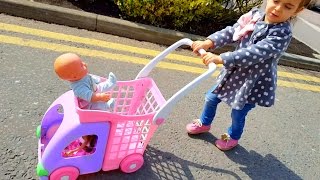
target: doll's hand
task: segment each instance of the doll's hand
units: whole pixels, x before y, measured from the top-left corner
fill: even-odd
[[[110,100],[110,93],[100,93],[100,97],[101,99],[99,100],[106,102]]]
[[[91,102],[96,102],[101,101],[105,102],[109,101],[111,97],[109,96],[111,96],[110,93],[95,93],[92,95]]]
[[[211,40],[208,39],[204,41],[194,41],[191,47],[192,47],[194,53],[198,55],[200,55],[198,51],[201,49],[203,49],[207,51],[209,48],[213,48],[214,44]]]
[[[71,150],[64,153],[66,154],[64,155],[68,156],[72,156],[74,152],[77,152],[73,150]]]
[[[203,60],[203,62],[206,66],[207,65],[212,62],[216,64],[223,64],[223,61],[220,56],[209,52],[207,52],[201,56]]]

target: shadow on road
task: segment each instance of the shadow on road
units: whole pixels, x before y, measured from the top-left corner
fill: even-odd
[[[198,169],[210,171],[213,173],[226,174],[229,176],[235,177],[231,179],[240,179],[240,177],[235,173],[234,172],[218,168],[216,168],[205,165],[198,164],[193,162],[182,159],[178,157],[173,154],[161,151],[152,147],[148,147],[148,149],[146,155],[146,159],[148,167],[152,169],[153,173],[157,179],[195,179],[192,174],[190,170],[190,167],[198,168]]]
[[[239,144],[234,150],[224,152],[227,157],[234,162],[241,165],[240,169],[248,175],[252,179],[273,179],[271,180],[278,179],[302,180],[302,178],[297,175],[284,164],[280,161],[272,154],[268,154],[264,156],[252,150],[248,151]],[[201,139],[206,141],[214,145],[214,141],[218,139],[210,133],[204,133],[200,135],[189,135],[189,137],[196,139]]]
[[[248,151],[244,148],[241,145],[234,149],[234,150],[229,152],[225,152],[226,156],[230,159],[236,163],[240,164],[244,167],[240,167],[240,169],[244,172],[252,179],[265,179],[263,180],[270,179],[284,179],[297,180],[301,180],[302,178],[297,175],[284,164],[280,161],[273,155],[271,154],[267,154],[266,156],[262,156],[262,155],[252,150]]]
[[[94,174],[86,175],[80,177],[80,180],[85,180],[112,179],[153,179],[151,180],[158,179],[176,179],[174,180],[187,179],[191,180],[195,179],[191,172],[190,167],[194,167],[203,170],[211,171],[213,173],[226,174],[233,177],[232,179],[242,179],[235,173],[227,170],[221,169],[199,164],[189,161],[180,158],[171,153],[161,151],[148,145],[145,155],[144,153],[145,162],[142,168],[135,173],[127,174],[123,173],[119,170],[107,172],[102,172]]]
[[[227,179],[242,179],[235,173],[225,169],[216,168],[205,165],[198,164],[193,162],[182,159],[171,153],[161,151],[149,145],[144,155],[145,162],[142,168],[136,172],[131,174],[126,174],[118,170],[106,172],[100,172],[95,174],[85,175],[80,177],[80,180],[84,180],[113,179],[173,179],[177,180],[184,179],[188,179],[192,180],[195,179],[189,167],[210,171],[213,173],[225,174],[225,177],[232,176]],[[300,180],[301,178],[288,168],[272,154],[268,154],[263,156],[254,151],[248,151],[239,144],[235,149],[225,152],[226,158],[228,158],[240,166],[240,170],[247,174],[251,179],[281,179]],[[192,138],[205,140],[212,144],[217,138],[210,133],[202,133],[204,134],[193,136],[195,135],[188,135]]]

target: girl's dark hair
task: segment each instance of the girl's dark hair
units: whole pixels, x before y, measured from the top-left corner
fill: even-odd
[[[299,8],[303,7],[306,8],[311,4],[313,4],[310,2],[314,0],[301,0],[300,5],[299,3]]]

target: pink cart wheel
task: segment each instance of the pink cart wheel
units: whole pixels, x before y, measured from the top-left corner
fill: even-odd
[[[131,173],[136,171],[141,168],[144,162],[143,156],[140,154],[131,154],[123,159],[120,164],[120,169],[125,173]]]
[[[49,179],[52,180],[61,180],[61,179],[76,180],[78,178],[79,174],[79,170],[77,168],[73,167],[63,167],[58,169],[57,169],[51,174]]]

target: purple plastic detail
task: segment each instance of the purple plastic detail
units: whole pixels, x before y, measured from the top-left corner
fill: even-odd
[[[48,180],[50,178],[47,176],[42,176],[38,179],[43,180]]]
[[[76,112],[74,105],[74,101],[69,99],[74,99],[74,94],[70,91],[64,94],[57,99],[50,107],[50,108],[44,116],[42,123],[42,128],[50,128],[50,124],[54,124],[57,122],[62,121],[54,136],[46,142],[45,140],[41,142],[45,142],[48,144],[44,144],[44,148],[41,147],[41,143],[39,143],[39,150],[38,159],[49,172],[50,173],[59,168],[65,166],[73,166],[79,169],[80,174],[86,174],[96,172],[101,170],[107,142],[109,134],[110,128],[110,122],[84,123],[80,123],[78,114]],[[97,135],[98,139],[95,147],[96,149],[94,153],[89,155],[82,156],[68,157],[63,157],[62,152],[67,145],[84,135]],[[57,109],[61,104],[64,110],[64,114],[57,113]],[[44,140],[45,139],[45,132],[42,134]],[[45,150],[41,154],[41,148]]]
[[[162,125],[160,124],[164,123],[164,118],[158,118],[156,121],[157,126],[158,125]]]
[[[52,125],[61,123],[63,118],[63,114],[59,113],[58,110],[61,106],[60,104],[56,104],[53,106],[51,106],[45,114],[43,120],[42,118],[41,127],[41,137],[45,135],[47,131]]]

